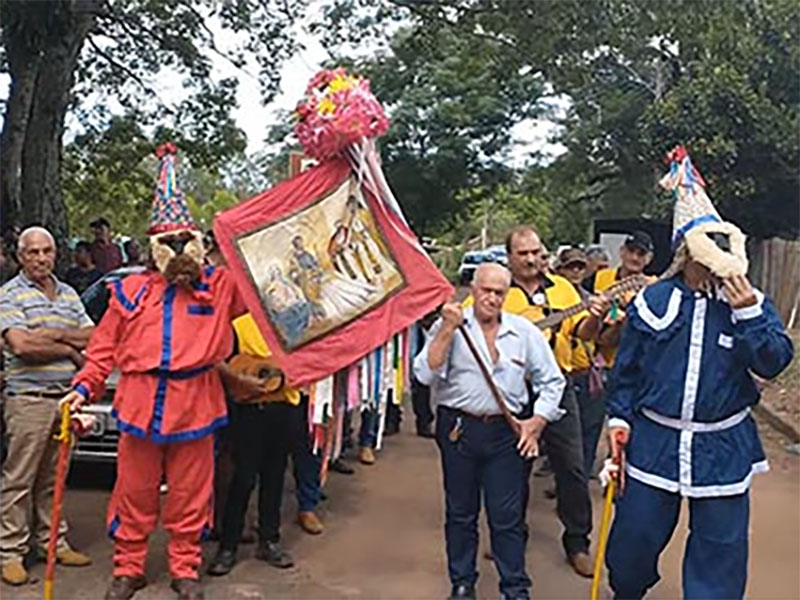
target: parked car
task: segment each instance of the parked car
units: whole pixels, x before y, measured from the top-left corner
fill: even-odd
[[[73,460],[81,462],[115,462],[117,455],[117,446],[120,434],[116,420],[112,415],[112,402],[120,372],[114,371],[109,377],[106,384],[106,393],[102,398],[84,407],[84,412],[94,415],[96,420],[90,433],[78,441],[73,453]],[[99,323],[107,309],[110,299],[109,284],[135,274],[144,272],[147,267],[139,266],[119,268],[106,274],[81,294],[81,299],[89,315],[95,323]]]
[[[474,275],[475,271],[480,264],[487,262],[496,262],[507,266],[508,262],[507,253],[504,246],[500,245],[496,245],[483,250],[468,251],[463,255],[461,263],[458,270],[458,275],[459,285],[465,286],[470,284]]]

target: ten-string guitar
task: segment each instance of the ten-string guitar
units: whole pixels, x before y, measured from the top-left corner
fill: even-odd
[[[618,300],[627,293],[632,291],[637,292],[649,283],[648,277],[642,274],[628,276],[599,294],[611,300]],[[564,320],[589,308],[591,301],[592,300],[588,299],[580,303],[565,309],[554,312],[544,318],[532,321],[536,326],[542,330],[546,330],[555,327]]]

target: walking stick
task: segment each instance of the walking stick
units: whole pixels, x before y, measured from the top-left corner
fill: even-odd
[[[59,434],[55,437],[60,442],[50,528],[44,584],[44,600],[53,600],[54,577],[59,526],[62,508],[68,458],[72,440],[70,407],[67,402],[61,405],[61,421]]]
[[[598,539],[597,550],[595,560],[593,578],[590,591],[590,600],[599,600],[599,593],[601,580],[613,509],[613,501],[617,491],[616,479],[612,476],[609,480],[606,489],[603,513]],[[625,477],[622,471],[624,468],[624,447],[627,441],[627,431],[618,431],[615,437],[619,450],[619,455],[610,459],[618,466],[617,477]]]

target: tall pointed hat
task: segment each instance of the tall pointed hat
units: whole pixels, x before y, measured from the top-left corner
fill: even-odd
[[[670,170],[660,181],[661,187],[673,192],[675,199],[672,246],[674,251],[685,243],[691,257],[707,267],[716,275],[723,278],[746,273],[748,265],[745,248],[745,236],[737,226],[723,220],[707,195],[705,189],[705,181],[693,164],[686,149],[682,146],[677,146],[666,155],[670,163]]]
[[[179,187],[176,174],[175,163],[177,148],[170,142],[157,147],[156,154],[160,161],[159,176],[156,186],[148,235],[153,235],[170,231],[190,229],[198,230],[182,192]]]

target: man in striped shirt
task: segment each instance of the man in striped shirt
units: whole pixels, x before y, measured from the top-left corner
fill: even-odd
[[[3,339],[6,374],[3,409],[9,443],[8,454],[2,468],[3,487],[0,496],[0,558],[2,562],[2,580],[13,585],[21,585],[29,579],[22,560],[28,550],[31,536],[28,515],[32,508],[36,518],[35,543],[44,550],[49,541],[50,520],[59,443],[51,435],[59,415],[59,401],[71,386],[71,380],[83,362],[83,353],[93,329],[93,324],[74,289],[54,277],[55,245],[52,235],[42,227],[31,227],[21,234],[18,245],[18,256],[22,268],[20,273],[0,288],[0,333]],[[57,546],[57,561],[64,565],[81,566],[91,563],[89,557],[71,549],[66,540],[67,524],[61,521]]]

